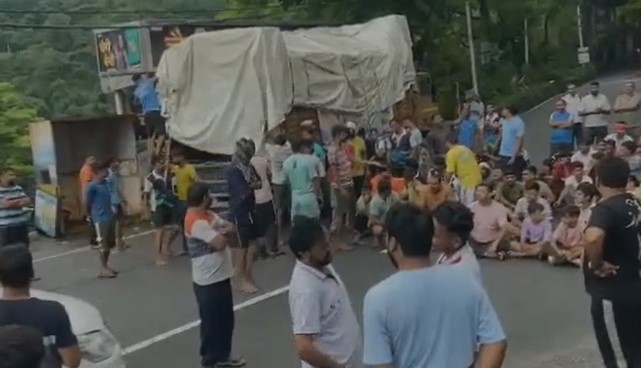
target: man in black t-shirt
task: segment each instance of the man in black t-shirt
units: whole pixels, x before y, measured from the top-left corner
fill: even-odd
[[[22,245],[11,245],[0,248],[0,282],[3,288],[0,300],[0,326],[16,325],[30,327],[38,331],[42,334],[45,347],[45,354],[40,368],[59,368],[63,365],[70,368],[77,368],[81,361],[81,355],[76,337],[72,331],[69,317],[64,307],[58,302],[37,299],[30,296],[30,283],[34,273],[32,257],[28,249]]]
[[[585,258],[584,271],[586,290],[595,300],[605,300],[611,302],[617,334],[619,338],[621,349],[628,367],[641,367],[641,288],[640,235],[641,203],[625,191],[630,172],[627,162],[619,158],[604,158],[596,167],[597,186],[603,198],[592,210],[588,226],[585,232]],[[595,332],[599,335],[595,320]]]

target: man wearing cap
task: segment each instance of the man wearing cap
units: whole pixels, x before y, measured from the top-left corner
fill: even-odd
[[[581,144],[583,136],[583,118],[580,114],[583,109],[583,105],[581,96],[576,92],[576,86],[573,84],[569,84],[567,87],[567,94],[561,98],[566,102],[566,110],[572,115],[573,123],[573,132],[574,144],[577,146]]]
[[[615,133],[609,134],[605,139],[606,141],[610,140],[615,142],[617,151],[621,145],[625,142],[632,141],[633,143],[634,139],[631,136],[627,134],[627,127],[625,122],[620,121],[615,124]]]

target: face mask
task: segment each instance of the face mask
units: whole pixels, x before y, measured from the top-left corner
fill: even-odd
[[[591,93],[593,96],[597,96],[599,93],[598,89],[597,91],[591,91]]]

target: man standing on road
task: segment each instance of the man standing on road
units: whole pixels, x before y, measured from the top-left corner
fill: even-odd
[[[566,108],[566,104],[565,100],[561,99],[556,102],[555,110],[551,115],[549,119],[549,124],[551,128],[550,145],[550,157],[558,154],[569,155],[574,151],[573,133],[574,119],[570,112]]]
[[[289,303],[293,326],[295,346],[303,368],[321,367],[328,368],[362,368],[362,351],[360,329],[347,292],[345,285],[332,266],[332,251],[325,233],[318,219],[297,216],[294,221],[289,242],[292,252],[297,259],[292,275],[289,288]]]
[[[177,151],[172,154],[174,163],[172,170],[175,180],[175,188],[177,200],[177,207],[176,211],[177,217],[177,222],[182,234],[184,233],[184,220],[187,208],[186,199],[187,201],[187,194],[190,188],[198,179],[195,167],[187,162],[183,153]],[[183,234],[182,236],[182,254],[186,253],[186,242]]]
[[[109,165],[108,174],[106,179],[110,189],[112,205],[112,209],[115,219],[115,226],[116,248],[119,251],[123,251],[129,247],[124,243],[123,236],[124,205],[126,207],[126,201],[120,189],[120,172],[119,174],[120,162],[115,158],[111,158],[109,161]]]
[[[183,227],[176,224],[176,203],[171,183],[171,174],[168,170],[167,163],[162,161],[159,157],[152,158],[153,171],[146,176],[144,183],[144,192],[143,192],[146,209],[151,216],[152,222],[155,228],[155,262],[157,266],[166,266],[171,255],[171,244],[178,234],[176,230]]]
[[[209,210],[212,202],[207,186],[202,183],[196,183],[189,190],[187,202],[189,207],[185,219],[185,229],[189,255],[191,259],[193,285],[201,321],[200,326],[201,342],[200,351],[202,368],[241,367],[246,364],[243,358],[231,358],[233,335],[235,320],[231,279],[234,273],[230,251],[228,247],[229,237],[235,237],[235,230],[233,225]]]
[[[95,176],[96,159],[95,156],[89,156],[85,158],[84,163],[79,172],[79,178],[80,198],[83,210],[86,208],[86,198],[87,186],[94,180]],[[97,243],[95,229],[94,225],[89,220],[89,235],[90,245],[97,247]],[[85,216],[89,217],[91,215],[88,213],[84,213]]]
[[[256,219],[254,218],[255,202],[255,190],[262,188],[262,182],[256,170],[251,164],[251,159],[255,153],[255,146],[252,140],[242,138],[236,144],[236,151],[232,158],[232,162],[226,170],[229,198],[229,206],[236,228],[240,247],[234,251],[234,263],[240,288],[245,293],[251,294],[258,292],[253,275],[253,266],[257,250],[256,241],[258,236]]]
[[[640,258],[641,203],[625,190],[630,174],[628,163],[621,158],[604,158],[596,167],[597,187],[603,199],[592,208],[591,216],[585,234],[585,250],[584,271],[586,291],[592,296],[593,300],[606,300],[611,302],[613,315],[621,349],[628,367],[641,367],[641,265]],[[603,333],[598,327],[597,320],[593,314],[596,337]]]
[[[468,268],[434,265],[430,257],[434,229],[432,219],[418,208],[408,204],[399,204],[392,208],[388,214],[386,224],[388,234],[387,245],[388,255],[392,263],[399,271],[370,289],[365,296],[363,317],[364,323],[364,364],[378,368],[417,368],[469,367],[498,368],[502,366],[507,346],[501,325],[487,294]]]
[[[16,180],[16,176],[13,170],[9,168],[4,168],[0,174],[0,247],[15,244],[21,244],[29,247],[29,241],[28,213],[24,208],[31,205],[31,200],[24,192],[21,186],[17,185]]]
[[[586,130],[585,135],[585,143],[591,144],[602,141],[608,134],[608,116],[611,112],[611,107],[608,99],[604,94],[600,93],[600,83],[595,81],[591,83],[591,92],[582,99],[584,110],[579,114],[584,117],[585,121],[584,125]]]
[[[620,115],[618,120],[627,123],[627,133],[636,141],[641,135],[641,120],[639,116],[639,112],[641,108],[641,95],[635,91],[635,83],[630,81],[625,84],[624,93],[618,96],[615,102],[614,111]]]
[[[583,117],[580,115],[583,110],[583,104],[581,96],[576,92],[576,86],[573,84],[569,84],[567,87],[567,94],[561,98],[566,102],[566,110],[572,115],[573,123],[574,123],[572,128],[573,132],[574,144],[578,147],[583,141]]]
[[[93,182],[88,185],[86,196],[87,213],[90,215],[89,219],[94,225],[97,236],[97,241],[100,248],[100,259],[101,269],[98,278],[103,279],[112,279],[117,277],[118,273],[109,266],[109,261],[110,255],[116,244],[115,221],[112,205],[111,192],[107,181],[108,165],[102,165],[96,169],[96,176]]]
[[[59,302],[42,300],[30,296],[31,282],[34,275],[33,259],[27,248],[21,245],[12,245],[0,248],[0,282],[2,286],[2,296],[0,300],[0,326],[7,326],[16,325],[30,327],[41,333],[45,346],[44,359],[39,367],[48,368],[59,368],[63,365],[70,368],[78,368],[81,362],[81,354],[76,337],[73,333],[69,317],[64,307]],[[0,367],[6,362],[0,359]]]
[[[333,141],[328,150],[329,178],[336,204],[333,212],[331,230],[332,235],[339,237],[343,232],[343,230],[351,230],[354,217],[354,205],[356,200],[354,197],[354,184],[351,173],[353,163],[351,158],[347,151],[346,143],[349,137],[349,130],[343,125],[339,124],[332,127],[332,133]],[[348,250],[352,248],[347,246],[341,246],[340,250]]]
[[[286,182],[290,188],[291,200],[291,218],[301,216],[320,219],[321,213],[319,202],[319,198],[322,198],[319,172],[317,166],[317,159],[312,153],[313,142],[308,140],[302,140],[293,143],[292,146],[294,153],[285,160],[282,168]]]
[[[524,155],[523,146],[524,148],[525,125],[522,119],[517,115],[519,111],[514,107],[506,107],[502,110],[501,133],[501,139],[499,151],[499,155],[501,167],[504,171],[509,171],[517,173],[519,179],[527,164]]]

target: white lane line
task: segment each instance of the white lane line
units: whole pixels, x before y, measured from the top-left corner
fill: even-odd
[[[152,345],[188,331],[199,326],[201,320],[197,320],[165,332],[130,346],[123,350],[123,354],[126,355],[142,350]],[[257,296],[235,305],[234,308],[235,311],[246,308],[287,292],[290,286],[284,286],[279,288]]]
[[[68,251],[55,254],[39,258],[33,260],[33,263],[38,263],[55,259],[75,254],[91,250],[91,246],[87,246],[75,249]],[[148,230],[130,235],[124,237],[124,240],[128,240],[147,235],[152,234],[155,230]]]

